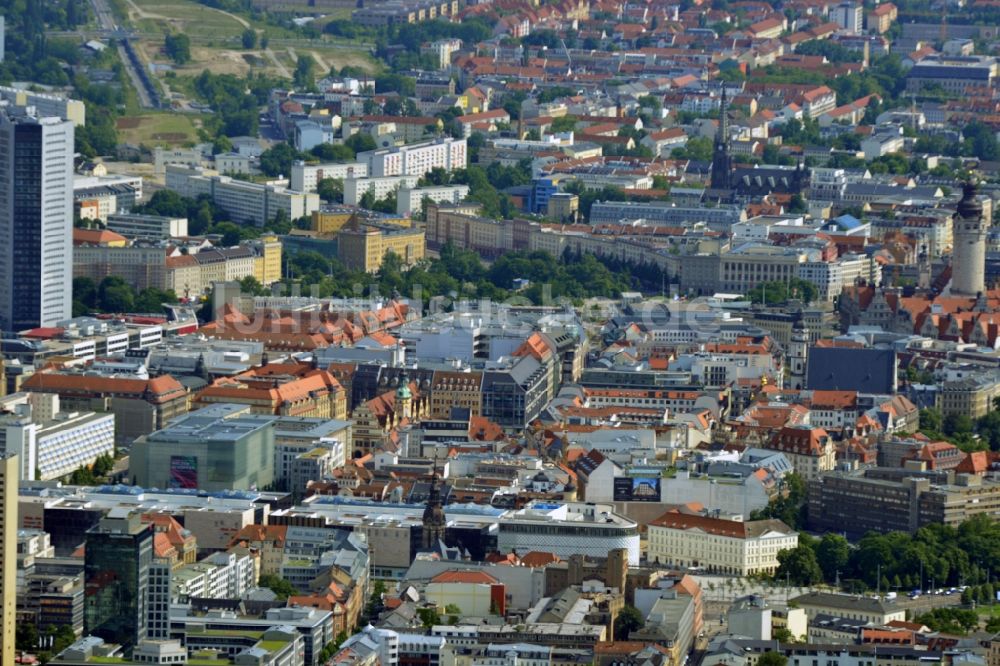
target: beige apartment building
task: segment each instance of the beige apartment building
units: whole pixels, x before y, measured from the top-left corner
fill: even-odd
[[[459,372],[439,371],[434,374],[430,395],[429,416],[430,420],[445,420],[450,418],[452,408],[456,407],[469,410],[471,418],[481,416],[482,396],[482,372]]]
[[[994,399],[1000,395],[1000,382],[994,377],[983,374],[946,382],[940,385],[936,398],[936,406],[944,416],[951,414],[964,415],[974,419],[980,418],[994,409]]]
[[[836,462],[836,450],[831,437],[824,429],[807,426],[784,427],[766,444],[765,448],[782,452],[792,465],[795,471],[807,482],[817,478],[824,473],[834,469]]]

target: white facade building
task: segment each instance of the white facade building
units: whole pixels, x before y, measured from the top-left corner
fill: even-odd
[[[166,168],[166,186],[184,196],[191,198],[207,195],[237,222],[248,222],[261,226],[282,212],[291,220],[307,216],[319,209],[320,201],[318,194],[300,192],[277,186],[246,182],[219,175],[212,171],[169,164]]]
[[[292,165],[289,184],[291,189],[300,192],[315,192],[319,181],[328,178],[345,180],[351,178],[365,178],[368,174],[368,167],[366,163],[356,162],[317,164],[307,164],[303,162],[298,162]]]
[[[344,196],[344,204],[357,206],[364,195],[370,192],[376,201],[382,199],[388,195],[404,188],[415,188],[420,176],[410,175],[408,176],[397,176],[350,178],[343,180]]]
[[[191,598],[238,599],[255,586],[256,578],[254,559],[249,553],[217,552],[198,562],[186,565],[173,572],[171,576],[171,602],[185,603]]]
[[[831,20],[839,25],[843,31],[853,34],[859,34],[864,28],[863,15],[864,8],[862,4],[848,0],[835,7],[831,13]]]
[[[416,212],[422,211],[424,199],[428,199],[437,203],[459,203],[467,197],[470,191],[468,185],[452,185],[448,186],[422,187],[418,188],[402,187],[397,194],[397,214],[408,216]]]
[[[614,508],[611,504],[534,502],[523,509],[508,513],[499,519],[498,549],[502,552],[529,552],[534,550],[551,552],[565,558],[577,553],[592,557],[605,558],[610,550],[625,549],[628,553],[629,564],[637,565],[640,557],[638,523],[614,512]]]
[[[358,153],[357,160],[367,164],[369,175],[376,177],[407,175],[423,176],[435,168],[441,168],[449,171],[467,167],[467,147],[465,139],[444,138],[415,144]]]
[[[678,513],[667,513],[648,524],[648,558],[654,562],[682,567],[702,567],[712,572],[745,576],[757,573],[771,574],[778,569],[777,553],[782,550],[795,548],[798,544],[798,534],[778,519],[745,522]]]
[[[107,218],[107,229],[127,237],[157,240],[188,236],[188,218],[174,218],[165,216],[134,214],[109,214]]]

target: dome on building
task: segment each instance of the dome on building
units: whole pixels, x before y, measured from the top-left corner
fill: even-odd
[[[977,196],[978,192],[978,185],[972,180],[966,182],[963,188],[963,198],[958,202],[957,213],[964,219],[975,219],[980,218],[983,214],[983,207]]]

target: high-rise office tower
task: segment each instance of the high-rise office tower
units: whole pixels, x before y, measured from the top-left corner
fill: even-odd
[[[71,316],[72,290],[72,215],[74,131],[73,123],[56,117],[35,117],[31,107],[8,106],[0,108],[0,329],[13,331],[42,326],[50,326]]]
[[[153,561],[153,530],[151,525],[141,522],[141,513],[113,510],[87,533],[85,551],[85,631],[106,641],[123,645],[129,654],[139,641],[147,638],[147,596],[150,568]]]
[[[17,567],[16,558],[17,545],[19,461],[17,455],[12,453],[0,453],[0,598],[0,620],[3,624],[0,628],[0,664],[13,664],[15,656],[16,598]]]

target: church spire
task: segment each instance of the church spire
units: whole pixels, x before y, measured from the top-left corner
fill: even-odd
[[[711,188],[718,190],[727,190],[732,189],[732,158],[730,154],[729,125],[729,120],[728,116],[729,106],[725,85],[723,85],[721,94],[719,124],[714,144],[711,171]]]
[[[435,465],[431,473],[431,485],[428,495],[426,507],[423,514],[422,539],[422,546],[424,550],[436,550],[445,537],[446,521],[440,489],[439,476]]]
[[[719,126],[718,130],[717,141],[728,146],[729,142],[729,120],[728,116],[729,106],[725,84],[723,84],[721,91]]]

